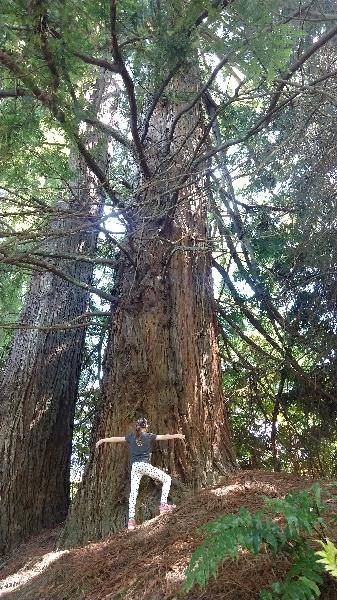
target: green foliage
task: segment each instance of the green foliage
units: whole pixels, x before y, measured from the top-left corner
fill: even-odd
[[[325,523],[324,518],[325,507],[321,498],[321,488],[315,483],[308,491],[290,493],[283,499],[279,499],[264,497],[264,507],[252,515],[245,507],[241,507],[237,513],[224,515],[200,528],[206,535],[204,541],[193,553],[186,572],[185,591],[190,591],[195,583],[204,588],[211,577],[216,577],[220,566],[227,559],[237,559],[244,548],[254,555],[259,554],[263,548],[268,548],[274,559],[281,554],[287,555],[292,565],[283,582],[274,582],[269,589],[262,590],[260,596],[261,600],[313,600],[320,595],[319,586],[322,582],[323,563],[325,569],[335,576],[336,572],[336,549],[329,541],[321,543],[323,550],[315,553],[311,545],[318,532],[324,532]],[[322,557],[318,562],[316,554]]]
[[[267,85],[271,84],[277,75],[285,69],[293,52],[294,42],[304,34],[302,30],[286,23],[275,23],[275,15],[280,9],[280,3],[276,0],[256,0],[252,2],[239,1],[230,7],[230,12],[234,18],[234,31],[238,38],[246,41],[240,55],[240,66],[254,84],[261,81],[261,71]],[[260,42],[263,37],[263,43]]]
[[[185,66],[162,93],[158,106],[192,101],[194,95],[178,88],[187,62],[201,75],[194,90],[200,90],[223,55],[230,57],[208,90],[216,103],[220,140],[208,138],[198,154],[238,136],[247,140],[210,160],[208,168],[216,176],[210,190],[225,222],[226,238],[214,219],[209,241],[238,292],[240,304],[224,283],[218,300],[226,316],[220,315],[224,391],[228,402],[238,459],[243,466],[272,468],[313,475],[335,475],[337,445],[333,404],[317,387],[336,395],[336,246],[335,191],[332,183],[335,170],[335,104],[329,105],[328,94],[318,95],[326,81],[332,98],[336,95],[334,80],[328,73],[335,61],[334,46],[328,47],[330,58],[319,50],[288,80],[279,103],[285,102],[297,90],[295,99],[276,114],[253,136],[244,137],[265,113],[282,78],[301,55],[325,31],[324,19],[292,19],[288,17],[298,9],[296,3],[276,0],[237,0],[226,5],[210,0],[122,0],[116,3],[116,32],[125,66],[132,78],[138,114],[137,130],[165,78],[179,62]],[[2,90],[26,89],[27,96],[0,99],[0,187],[9,189],[3,214],[1,249],[15,257],[33,249],[38,250],[57,200],[66,200],[77,176],[67,163],[74,135],[78,133],[84,143],[83,118],[97,116],[89,101],[100,68],[83,60],[80,55],[113,62],[109,2],[83,0],[80,6],[75,0],[31,1],[26,7],[21,0],[2,0],[1,47],[21,67],[22,78],[1,64]],[[83,370],[96,372],[81,388],[74,447],[75,463],[82,467],[87,455],[94,397],[90,391],[97,381],[98,352],[90,353],[97,340],[97,331],[87,345],[89,359]],[[136,154],[112,140],[107,180],[123,202],[134,205],[139,180]],[[13,308],[12,313],[0,302],[2,321],[16,319],[21,305],[22,287],[14,267],[8,262],[1,274],[4,283],[0,293]],[[125,87],[117,74],[118,106],[113,122],[123,136],[131,142],[130,107]],[[63,125],[32,91],[35,87],[45,91],[66,117]],[[224,190],[226,177],[219,176],[223,162],[228,170],[238,202],[231,198],[232,213],[223,207],[223,197],[233,194],[230,186]],[[252,323],[242,309],[249,310],[255,320],[279,346],[278,351]],[[278,322],[268,314],[262,291],[267,290],[272,306],[280,313]],[[5,331],[0,339],[3,361],[13,333]],[[89,150],[94,158],[107,137],[96,129],[100,142]],[[242,262],[237,265],[227,244],[229,237]],[[47,50],[38,29],[45,17]],[[293,370],[294,361],[302,366],[301,377]],[[240,80],[239,96],[228,104]],[[59,76],[56,86],[52,74],[55,66]],[[101,243],[96,256],[106,257]],[[320,86],[310,85],[314,79],[322,77]],[[271,437],[272,425],[276,431],[273,448]],[[204,114],[202,128],[207,128],[208,116]],[[145,155],[149,150],[149,138],[144,145]],[[238,229],[239,216],[245,227]],[[285,384],[279,388],[285,371]]]

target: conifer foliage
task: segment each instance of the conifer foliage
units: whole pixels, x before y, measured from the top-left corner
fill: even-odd
[[[96,438],[125,434],[137,416],[146,415],[154,431],[182,431],[187,444],[156,447],[154,463],[173,473],[176,500],[187,491],[214,483],[241,464],[330,476],[334,470],[336,385],[336,154],[335,150],[337,22],[334,4],[317,0],[305,5],[294,0],[148,0],[83,0],[80,5],[72,0],[2,0],[0,30],[0,207],[0,304],[1,316],[0,359],[3,395],[0,401],[0,460],[3,470],[1,547],[6,550],[37,529],[65,518],[69,501],[69,470],[75,398],[80,389],[75,450],[89,459],[62,537],[65,545],[100,538],[125,526],[127,498],[127,456],[121,447],[94,452]],[[154,514],[156,489],[148,489],[140,520]],[[55,448],[63,474],[61,478],[49,468]],[[22,496],[26,498],[23,516],[16,510]],[[38,497],[40,517],[34,517]],[[218,290],[215,296],[212,268]]]

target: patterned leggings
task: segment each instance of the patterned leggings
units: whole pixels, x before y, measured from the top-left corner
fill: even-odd
[[[161,496],[161,504],[167,503],[168,496],[171,484],[171,477],[163,471],[153,466],[149,463],[143,462],[136,462],[132,464],[131,477],[131,487],[129,501],[129,519],[134,518],[135,516],[135,508],[141,479],[143,475],[147,475],[152,478],[161,481],[163,484]]]

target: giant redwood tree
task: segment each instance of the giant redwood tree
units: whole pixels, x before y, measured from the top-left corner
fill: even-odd
[[[217,105],[208,92],[217,74],[230,60],[231,50],[221,56],[217,65],[205,80],[193,46],[196,36],[202,47],[202,35],[197,35],[198,27],[209,13],[185,15],[185,20],[177,19],[174,3],[159,3],[147,13],[157,45],[154,53],[145,65],[146,81],[156,82],[158,54],[163,66],[163,51],[168,52],[164,62],[167,74],[158,90],[142,95],[143,121],[137,129],[138,120],[135,87],[126,68],[119,42],[122,28],[123,11],[117,12],[113,1],[110,12],[112,51],[115,66],[121,76],[128,96],[134,155],[138,164],[132,179],[131,195],[123,211],[127,224],[123,255],[116,270],[112,309],[112,325],[106,356],[105,371],[93,439],[123,434],[140,413],[149,417],[153,431],[183,431],[187,444],[156,448],[156,464],[167,469],[190,489],[214,482],[235,466],[220,380],[215,311],[211,281],[211,241],[208,236],[208,212],[212,198],[210,179],[212,172],[210,158],[241,139],[227,141],[219,137],[218,115],[240,99],[240,81],[232,95],[226,94]],[[67,544],[102,536],[124,524],[127,496],[127,460],[124,446],[107,447],[97,453],[93,452],[63,535],[63,541]],[[266,112],[250,130],[257,130],[276,112],[282,89],[266,105]],[[218,18],[225,6],[221,2]]]
[[[186,64],[184,70],[173,79],[167,91],[168,98],[158,102],[149,123],[147,141],[144,145],[144,165],[147,176],[140,172],[135,206],[128,209],[128,227],[124,243],[129,255],[121,260],[116,271],[112,310],[112,325],[106,357],[103,383],[95,436],[101,437],[126,432],[137,416],[146,414],[154,431],[177,431],[185,433],[185,442],[158,446],[155,455],[156,463],[191,488],[213,483],[235,466],[222,390],[217,340],[216,316],[212,293],[210,244],[207,235],[207,198],[204,173],[199,169],[189,174],[189,163],[204,133],[201,109],[199,103],[186,115],[176,120],[186,103],[198,93],[199,75],[194,64]],[[93,455],[66,529],[71,540],[86,539],[105,534],[124,525],[127,494],[127,457],[124,447],[107,447],[97,455]],[[176,123],[175,135],[171,141],[169,135]]]
[[[25,13],[19,3],[0,54],[1,67],[16,81],[12,89],[3,90],[3,98],[12,94],[18,100],[31,96],[68,140],[72,141],[97,182],[114,217],[124,220],[125,231],[124,241],[114,239],[105,216],[103,232],[108,242],[118,247],[111,293],[103,295],[111,304],[111,327],[105,356],[103,383],[97,407],[92,440],[127,431],[135,417],[145,413],[154,432],[182,431],[186,441],[157,446],[154,459],[158,466],[168,469],[188,490],[216,482],[219,477],[236,467],[221,383],[221,373],[217,341],[216,307],[212,296],[210,214],[216,215],[216,202],[226,197],[230,227],[222,232],[228,241],[235,232],[234,252],[245,234],[226,183],[226,152],[270,125],[280,110],[294,102],[309,86],[290,92],[286,85],[301,72],[309,59],[337,33],[337,28],[324,25],[313,43],[295,45],[299,33],[294,24],[302,14],[296,3],[231,1],[227,0],[146,2],[109,0],[95,4],[83,1],[81,15],[71,3],[32,1]],[[127,459],[124,447],[105,447],[91,456],[62,538],[65,544],[98,538],[124,525],[127,494]],[[116,120],[109,124],[91,111],[79,90],[94,81],[98,67],[111,74],[120,93]],[[84,124],[90,124],[103,143],[108,139],[111,156],[109,170],[103,170],[94,150],[86,148],[81,131]],[[241,248],[255,278],[260,276],[246,243]],[[273,309],[258,280],[256,293]],[[17,43],[23,35],[30,43]],[[35,421],[27,419],[26,430]],[[220,181],[221,193],[214,192]]]
[[[63,521],[67,514],[69,502],[69,477],[74,410],[80,373],[85,331],[84,323],[88,309],[89,291],[92,286],[93,270],[99,220],[102,210],[102,194],[84,162],[73,149],[70,156],[73,177],[66,200],[60,200],[54,205],[45,204],[39,214],[47,215],[48,226],[42,235],[38,228],[33,234],[29,250],[13,257],[8,240],[2,246],[4,264],[20,264],[26,261],[33,272],[20,317],[20,327],[13,340],[11,350],[1,378],[0,426],[0,461],[1,465],[0,492],[1,499],[0,512],[0,551],[7,550],[32,534]],[[104,106],[106,77],[101,73],[93,89],[91,100],[94,112],[100,112]],[[97,136],[89,129],[85,136],[86,147],[94,148],[98,144]],[[106,163],[107,143],[99,148],[100,164]]]
[[[24,307],[20,318],[23,328],[16,333],[1,382],[2,389],[0,410],[1,418],[0,448],[1,464],[1,506],[0,511],[1,549],[7,549],[43,527],[52,526],[64,520],[67,513],[69,498],[69,475],[73,416],[79,376],[85,328],[63,326],[86,313],[88,301],[88,291],[63,280],[56,274],[44,271],[35,273],[27,291]],[[65,254],[75,255],[81,251],[89,252],[93,250],[94,236],[91,231],[72,234],[67,228],[72,225],[67,218],[53,223],[56,236],[54,243]],[[67,264],[61,265],[64,273],[89,284],[92,276],[92,265],[85,262],[70,263],[68,259]],[[44,250],[50,252],[50,246]]]

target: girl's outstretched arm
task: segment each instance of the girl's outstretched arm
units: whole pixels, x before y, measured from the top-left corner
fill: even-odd
[[[106,442],[112,443],[125,442],[125,437],[113,437],[109,438],[103,438],[97,441],[96,446],[97,449],[102,443],[108,443]]]
[[[181,434],[164,434],[162,435],[156,435],[156,440],[162,440],[179,439],[184,439],[185,437],[185,435]]]

